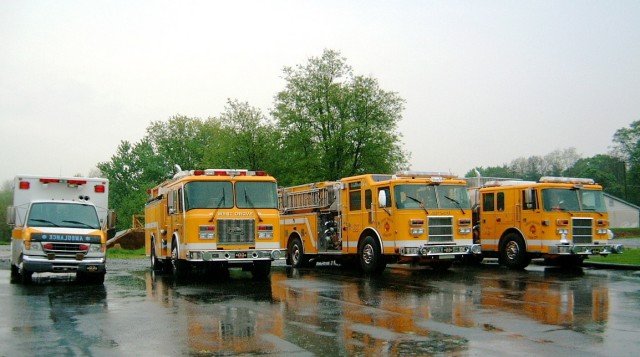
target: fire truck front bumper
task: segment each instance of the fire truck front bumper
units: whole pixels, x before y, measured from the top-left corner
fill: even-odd
[[[560,244],[553,246],[549,247],[549,254],[568,255],[581,255],[585,256],[592,255],[600,255],[605,256],[611,254],[618,254],[623,253],[624,249],[623,245],[618,244],[612,245],[582,245]]]
[[[285,259],[286,250],[278,249],[253,249],[249,250],[192,250],[187,253],[187,257],[189,261],[198,262],[198,261],[209,262],[242,262],[265,261],[269,261]]]
[[[401,256],[406,257],[452,257],[463,255],[481,254],[481,246],[478,244],[473,244],[469,245],[426,245],[419,247],[401,247],[399,252]]]
[[[83,260],[69,259],[57,259],[51,260],[46,257],[40,256],[34,256],[24,255],[22,262],[22,269],[32,272],[75,272],[79,271],[93,273],[101,273],[106,271],[106,260],[104,257],[96,258],[84,258]]]

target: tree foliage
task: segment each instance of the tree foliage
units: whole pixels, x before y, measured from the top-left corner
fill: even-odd
[[[478,167],[469,171],[465,177],[476,177],[476,169],[482,176],[489,177],[516,178],[526,180],[536,181],[543,176],[562,176],[567,169],[571,167],[580,159],[580,155],[577,153],[575,147],[562,150],[556,150],[544,156],[521,157],[513,160],[510,164],[496,167],[490,167],[486,168]]]
[[[352,69],[338,52],[326,49],[322,56],[309,59],[308,63],[294,68],[286,67],[284,71],[286,84],[285,89],[277,94],[273,114],[282,133],[281,149],[284,154],[282,181],[294,183],[336,179],[366,172],[391,172],[406,165],[407,158],[400,145],[400,135],[397,131],[397,124],[401,118],[404,101],[395,93],[382,90],[376,80],[370,77],[354,76]]]
[[[640,120],[631,123],[629,127],[618,129],[614,135],[613,140],[614,144],[612,152],[612,155],[618,157],[620,161],[624,162],[626,181],[625,190],[627,199],[636,204],[640,204]]]

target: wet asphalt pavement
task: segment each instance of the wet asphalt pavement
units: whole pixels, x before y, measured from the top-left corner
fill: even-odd
[[[10,283],[8,263],[0,253],[0,345],[0,356],[265,356],[421,356],[438,355],[635,356],[640,346],[640,271],[583,268],[569,271],[533,265],[525,271],[511,271],[490,263],[477,267],[456,266],[444,273],[418,269],[389,269],[380,277],[366,277],[337,266],[319,264],[315,270],[293,270],[281,264],[274,266],[269,281],[254,281],[248,272],[232,271],[229,277],[216,279],[202,275],[177,283],[171,276],[150,272],[146,260],[110,260],[104,286],[84,286],[76,284],[73,275],[35,275],[32,287]]]

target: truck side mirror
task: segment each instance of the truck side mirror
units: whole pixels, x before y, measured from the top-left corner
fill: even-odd
[[[525,191],[525,205],[526,209],[532,209],[533,207],[533,193],[531,188],[527,188]]]
[[[8,206],[7,209],[6,223],[11,226],[15,225],[16,212],[16,208],[13,206]]]
[[[114,229],[116,225],[116,218],[117,218],[116,214],[114,210],[109,210],[107,214],[107,229]]]
[[[384,190],[380,190],[382,191],[379,191],[378,199],[378,203],[379,207],[383,208],[387,206],[387,200],[386,193]]]

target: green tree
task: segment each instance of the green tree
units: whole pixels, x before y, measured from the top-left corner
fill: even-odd
[[[208,133],[204,128],[204,122],[197,118],[191,118],[183,116],[175,116],[166,121],[156,121],[151,123],[147,129],[145,138],[151,146],[155,154],[162,158],[162,164],[167,173],[173,171],[174,165],[178,165],[184,169],[193,169],[200,168],[204,161],[204,149],[209,143]]]
[[[273,114],[282,133],[281,149],[280,153],[283,164],[281,182],[296,183],[334,179],[369,172],[392,172],[407,165],[407,154],[402,150],[397,125],[401,118],[404,102],[396,93],[382,90],[374,78],[352,75],[352,69],[338,52],[326,49],[320,57],[311,57],[307,64],[284,68],[286,88],[277,94]]]
[[[612,152],[612,155],[617,157],[625,163],[626,183],[625,182],[627,200],[635,204],[640,204],[640,120],[631,123],[629,127],[618,129],[614,135],[613,140],[614,144]]]
[[[0,189],[0,241],[9,241],[11,237],[11,228],[6,222],[7,216],[7,208],[13,204],[13,200],[12,181],[6,181]]]
[[[122,141],[117,150],[116,154],[112,156],[110,161],[99,163],[97,166],[103,176],[110,180],[109,206],[117,211],[117,229],[130,228],[132,215],[142,214],[144,205],[147,198],[147,190],[170,176],[166,169],[163,160],[156,154],[148,141],[144,139],[135,145],[127,141]]]
[[[580,159],[571,167],[564,171],[564,176],[571,177],[580,177],[591,178],[603,186],[606,192],[615,196],[625,198],[624,175],[624,162],[618,158],[607,155],[596,155],[595,157]]]
[[[272,173],[278,158],[278,139],[277,130],[272,122],[267,119],[258,108],[252,107],[248,103],[229,99],[224,111],[218,118],[210,119],[211,133],[208,137],[216,139],[209,140],[204,153],[204,160],[210,167],[243,168],[254,170],[266,170]]]

